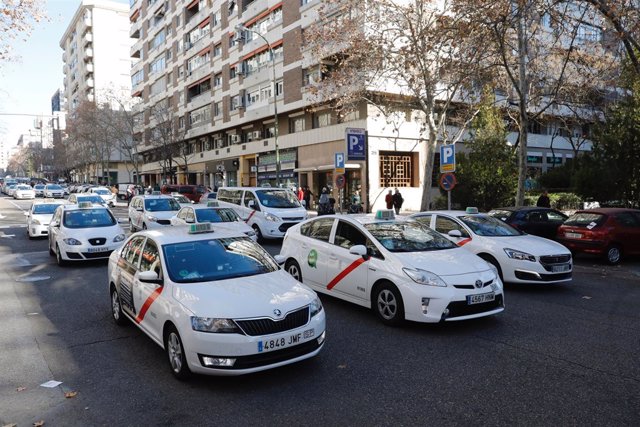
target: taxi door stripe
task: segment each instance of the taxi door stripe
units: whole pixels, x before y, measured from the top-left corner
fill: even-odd
[[[147,298],[142,307],[135,320],[136,323],[140,323],[144,318],[148,310],[152,304],[162,292],[163,288],[164,287],[160,286],[153,291],[151,295]]]
[[[472,240],[471,238],[467,238],[463,240],[462,240],[456,244],[461,247],[462,246],[463,246],[468,243]]]
[[[364,258],[360,257],[352,263],[335,277],[327,286],[327,289],[330,290],[336,285],[350,273],[354,270],[360,265],[365,262]]]
[[[251,218],[255,213],[257,211],[253,210],[249,215],[245,221],[245,223],[248,223]]]

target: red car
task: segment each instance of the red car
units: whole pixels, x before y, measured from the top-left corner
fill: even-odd
[[[623,256],[634,255],[640,255],[640,210],[619,208],[598,208],[579,211],[569,217],[558,229],[557,240],[575,253],[585,253],[603,256],[609,264],[616,264],[620,262]]]

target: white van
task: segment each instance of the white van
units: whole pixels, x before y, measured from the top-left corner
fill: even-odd
[[[258,187],[222,187],[218,189],[217,198],[220,207],[232,207],[246,223],[254,229],[258,238],[282,238],[289,228],[307,218],[307,212],[293,192],[287,189]]]

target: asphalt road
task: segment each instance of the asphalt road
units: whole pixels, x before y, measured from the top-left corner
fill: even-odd
[[[506,286],[506,311],[499,316],[471,321],[431,325],[409,324],[399,328],[384,327],[369,310],[321,296],[327,314],[328,332],[325,348],[319,357],[298,364],[244,377],[196,377],[186,384],[173,379],[163,350],[132,325],[121,329],[111,321],[104,261],[59,268],[48,254],[46,240],[28,241],[21,211],[30,204],[0,198],[0,425],[30,426],[41,419],[47,426],[186,425],[394,425],[637,425],[640,418],[640,263],[636,260],[619,267],[609,267],[589,259],[577,259],[572,284],[560,286]],[[49,380],[63,381],[57,388],[39,386]],[[279,241],[266,246],[271,253],[278,253]],[[116,216],[125,217],[124,208],[116,208]]]

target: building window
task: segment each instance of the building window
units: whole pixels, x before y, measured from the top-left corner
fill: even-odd
[[[222,52],[221,48],[221,44],[217,44],[214,46],[213,55],[215,57],[220,56]]]
[[[235,65],[230,67],[230,71],[229,73],[230,79],[232,79],[236,77],[236,67]]]
[[[152,96],[156,95],[165,91],[166,87],[166,78],[167,77],[163,76],[151,85],[150,90],[150,96]]]
[[[283,93],[283,89],[284,87],[283,82],[281,79],[280,81],[276,81],[276,88],[275,86],[276,97],[281,96]]]
[[[189,113],[189,122],[191,127],[195,127],[203,125],[211,121],[211,115],[210,108],[207,104],[207,106],[202,107],[193,111]]]
[[[408,187],[417,186],[418,180],[417,153],[407,152],[384,152],[380,151],[380,180],[379,185],[382,187]]]
[[[210,61],[210,51],[208,50],[203,53],[196,55],[188,60],[188,70],[191,72],[202,66]]]
[[[214,105],[214,116],[217,117],[221,116],[222,114],[222,102],[216,102]]]
[[[292,133],[301,132],[305,130],[305,118],[304,116],[300,116],[298,117],[290,118],[289,123],[289,133]]]
[[[166,54],[161,54],[160,56],[153,61],[150,65],[149,71],[149,75],[151,75],[155,73],[162,72],[166,67]]]
[[[230,98],[230,111],[234,111],[238,109],[239,105],[239,96],[237,95]]]
[[[222,86],[222,77],[221,73],[219,73],[214,76],[214,87],[217,88]]]
[[[329,126],[332,124],[332,119],[331,114],[329,111],[315,113],[313,113],[313,128],[317,128]]]

